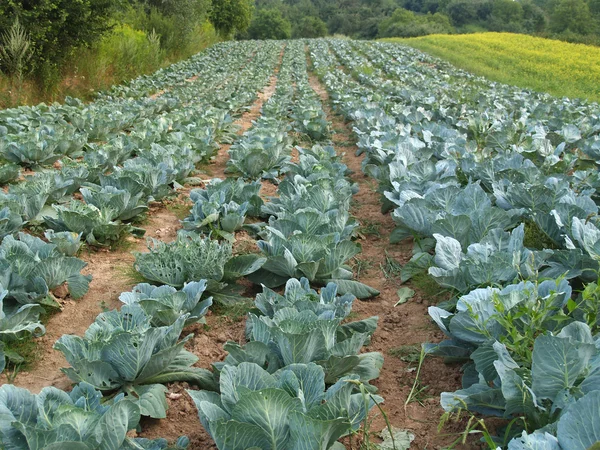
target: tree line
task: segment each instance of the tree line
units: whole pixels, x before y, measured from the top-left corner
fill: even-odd
[[[600,44],[600,0],[256,0],[256,11],[248,29],[238,34],[238,38],[291,38],[314,37],[338,34],[361,39],[371,39],[385,37],[412,37],[438,33],[463,33],[487,31],[500,31],[531,34],[576,42]]]
[[[56,85],[74,65],[81,72],[83,63],[102,65],[117,77],[109,77],[111,82],[118,82],[125,78],[155,69],[164,64],[191,55],[213,41],[231,37],[235,32],[248,28],[254,7],[253,0],[2,0],[0,4],[0,76],[13,80],[33,79],[43,87],[50,88]]]

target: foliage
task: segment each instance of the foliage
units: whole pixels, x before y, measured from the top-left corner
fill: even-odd
[[[138,405],[142,415],[158,418],[166,417],[167,402],[164,396],[166,389],[161,383],[186,381],[212,390],[212,377],[209,371],[191,366],[199,359],[182,347],[192,336],[179,340],[183,328],[188,315],[180,316],[172,325],[157,327],[152,326],[152,317],[146,314],[140,305],[134,303],[122,307],[120,311],[114,310],[100,314],[82,337],[71,335],[64,335],[55,343],[54,348],[63,353],[70,367],[61,370],[74,382],[85,382],[91,384],[94,388],[107,393],[121,392]]]
[[[301,38],[317,38],[326,36],[328,32],[326,23],[318,17],[312,16],[305,16],[298,21],[292,24],[292,36],[294,39]]]
[[[29,35],[34,55],[32,59],[32,65],[41,76],[55,76],[59,62],[69,55],[74,48],[91,44],[98,40],[100,36],[110,28],[113,15],[118,4],[116,0],[94,0],[78,1],[74,0],[46,1],[38,2],[33,9],[26,1],[16,0],[10,0],[0,5],[0,29],[7,30],[17,17]]]
[[[454,29],[447,16],[439,12],[433,14],[421,15],[399,7],[390,17],[382,21],[379,25],[379,37],[413,37],[431,34],[443,34],[452,33]]]
[[[589,34],[594,31],[597,26],[594,22],[587,3],[582,0],[560,0],[555,7],[552,13],[550,25],[551,32],[560,33],[567,30],[575,33],[584,35]]]
[[[247,215],[256,217],[260,215],[263,201],[259,195],[261,184],[257,181],[246,183],[240,178],[229,178],[225,180],[215,179],[210,182],[205,189],[194,189],[190,194],[190,198],[194,203],[191,214],[181,222],[185,230],[202,231],[212,233],[216,236],[221,236],[229,240],[233,240],[233,233],[241,228]]]
[[[6,383],[0,389],[0,409],[4,412],[0,421],[0,442],[7,448],[15,450],[37,450],[55,448],[111,449],[112,450],[130,448],[154,450],[167,449],[167,442],[163,439],[152,440],[128,437],[128,432],[139,426],[140,417],[140,409],[138,405],[120,395],[107,404],[103,403],[102,393],[98,391],[90,384],[83,382],[74,387],[70,394],[53,387],[45,387],[39,394],[35,395],[24,389]],[[187,438],[180,438],[177,443],[180,448],[185,448],[189,442]]]
[[[219,242],[195,233],[184,233],[180,232],[176,240],[168,244],[155,240],[151,240],[148,247],[150,251],[146,253],[134,253],[136,260],[134,267],[143,277],[150,281],[166,284],[178,288],[182,287],[188,282],[193,281],[208,280],[207,290],[214,297],[215,301],[226,303],[240,298],[235,293],[235,287],[231,286],[227,289],[227,281],[232,282],[241,277],[251,274],[260,268],[264,263],[266,259],[254,254],[232,256],[232,248],[229,242]]]
[[[271,375],[253,363],[243,363],[238,366],[225,366],[220,378],[220,394],[204,391],[188,391],[198,409],[200,421],[220,449],[240,448],[231,437],[236,435],[244,447],[268,448],[275,449],[317,448],[328,449],[333,447],[336,440],[358,428],[362,420],[375,403],[382,400],[378,397],[365,401],[360,393],[353,394],[352,378],[343,378],[326,390],[323,369],[313,363],[288,365]]]
[[[23,363],[23,357],[16,352],[5,348],[8,345],[45,334],[45,327],[39,322],[39,316],[45,311],[40,305],[32,304],[20,305],[5,299],[9,293],[0,284],[0,373],[4,370],[7,360],[15,364]]]
[[[138,304],[151,319],[153,325],[158,327],[173,325],[179,317],[186,315],[187,319],[184,326],[188,326],[194,323],[205,323],[204,317],[212,303],[212,297],[200,301],[206,288],[206,280],[195,282],[186,283],[180,291],[171,286],[165,285],[157,287],[144,283],[136,285],[131,292],[123,292],[118,299],[126,305]]]
[[[48,297],[49,291],[65,283],[72,298],[80,298],[87,292],[91,279],[90,275],[81,275],[81,271],[87,264],[74,257],[66,257],[58,250],[56,245],[47,243],[36,237],[20,232],[17,237],[6,236],[0,245],[0,277],[2,285],[8,290],[7,298],[22,304],[32,304],[44,302],[52,302]]]
[[[54,212],[44,216],[44,221],[47,226],[53,230],[59,232],[67,232],[80,233],[84,236],[87,243],[91,245],[108,245],[116,242],[123,238],[125,234],[130,233],[134,234],[141,238],[146,230],[134,227],[127,223],[121,222],[118,218],[118,213],[115,209],[107,208],[99,208],[93,205],[76,200],[72,200],[69,205],[53,205]]]
[[[276,9],[261,9],[255,13],[249,26],[246,33],[249,39],[288,39],[291,37],[292,29],[291,23],[283,17],[280,11]]]
[[[67,232],[69,231],[55,233],[54,230],[47,230],[44,235],[48,241],[56,246],[57,250],[66,256],[75,256],[78,252],[82,244],[81,239],[82,233]]]
[[[10,30],[0,36],[1,40],[0,45],[0,67],[4,67],[6,72],[11,75],[15,76],[18,80],[22,80],[27,64],[32,56],[31,41],[27,33],[20,23],[17,16]]]
[[[265,315],[248,314],[247,323],[247,338],[249,342],[244,347],[230,341],[224,347],[229,354],[223,363],[217,363],[214,367],[236,366],[244,362],[254,362],[272,374],[284,366],[300,363],[304,364],[315,362],[324,368],[326,384],[333,384],[342,376],[358,376],[361,382],[366,383],[378,377],[383,363],[382,355],[376,352],[360,353],[362,347],[368,344],[377,325],[377,316],[355,322],[340,323],[349,312],[354,296],[347,294],[341,297],[336,296],[338,286],[334,283],[329,283],[320,296],[310,289],[308,280],[304,278],[299,281],[293,278],[287,282],[284,296],[279,296],[266,287],[256,300],[262,312],[267,311]]]
[[[211,11],[209,17],[217,32],[226,37],[230,36],[237,31],[242,32],[248,28],[251,22],[254,8],[254,2],[250,0],[213,0]]]

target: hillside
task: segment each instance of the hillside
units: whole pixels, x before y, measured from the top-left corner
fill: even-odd
[[[461,68],[492,80],[559,96],[576,97],[596,101],[600,100],[600,48],[581,44],[575,44],[525,35],[506,33],[477,33],[464,35],[433,35],[408,39],[384,39],[388,42],[397,42],[405,44],[442,58]]]

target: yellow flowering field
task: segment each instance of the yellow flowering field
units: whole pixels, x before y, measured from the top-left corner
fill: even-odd
[[[483,33],[456,35],[433,35],[408,39],[385,39],[385,41],[399,42],[419,49],[444,59],[459,67],[492,80],[552,94],[556,96],[579,97],[600,102],[600,47],[569,43],[519,34],[487,32]]]

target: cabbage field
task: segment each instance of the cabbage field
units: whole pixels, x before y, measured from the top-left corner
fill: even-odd
[[[68,97],[64,103],[0,110],[0,329],[0,449],[168,449],[275,450],[481,448],[520,450],[590,450],[600,442],[600,218],[600,118],[598,104],[550,96],[487,81],[408,47],[389,43],[322,39],[317,40],[224,42],[182,62],[103,93],[91,104]]]

